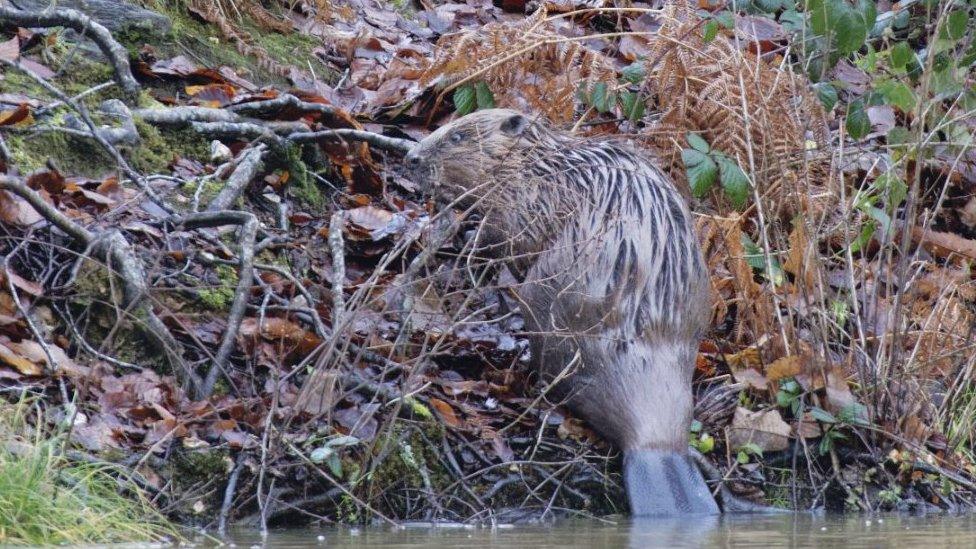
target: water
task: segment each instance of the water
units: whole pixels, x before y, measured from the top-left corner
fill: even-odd
[[[239,531],[232,533],[229,541],[241,549],[257,546],[272,549],[286,549],[298,547],[417,549],[463,548],[601,548],[697,547],[742,548],[746,547],[847,548],[923,547],[930,549],[949,547],[956,549],[976,547],[976,516],[956,516],[930,515],[925,517],[896,515],[864,516],[819,516],[808,514],[770,516],[734,516],[671,520],[635,520],[623,519],[609,523],[593,521],[567,521],[548,526],[512,526],[494,528],[412,526],[400,529],[380,528],[293,529],[272,531],[264,543],[256,531]]]

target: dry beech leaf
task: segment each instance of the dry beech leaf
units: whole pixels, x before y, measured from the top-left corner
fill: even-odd
[[[765,452],[786,450],[789,446],[789,439],[792,431],[790,426],[782,418],[778,410],[770,409],[754,412],[742,407],[738,407],[735,412],[732,423],[729,428],[729,442],[732,448],[738,448],[750,443],[755,444]]]
[[[0,343],[0,362],[12,367],[22,374],[30,376],[39,376],[43,374],[43,368],[39,365],[19,355],[4,344]]]
[[[431,398],[430,403],[447,425],[454,427],[459,427],[462,422],[457,416],[452,406],[445,401],[435,398]]]
[[[793,377],[799,374],[801,370],[802,360],[800,356],[790,355],[776,360],[766,368],[766,377],[769,381],[776,382],[788,377]]]
[[[737,371],[733,371],[733,375],[736,381],[741,383],[745,383],[751,387],[758,390],[764,390],[768,389],[768,384],[769,380],[763,374],[752,368],[747,368]]]

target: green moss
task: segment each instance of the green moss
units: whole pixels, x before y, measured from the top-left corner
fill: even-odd
[[[64,173],[94,178],[102,177],[116,170],[117,166],[114,158],[92,139],[56,131],[29,135],[12,135],[7,139],[14,163],[21,172],[28,172],[40,169],[50,160]],[[142,173],[162,173],[175,158],[182,157],[204,160],[209,156],[209,144],[206,139],[188,129],[178,130],[154,127],[141,121],[136,121],[136,126],[141,138],[140,144],[136,146],[118,146],[117,148],[136,170]],[[57,120],[51,120],[52,125],[57,125]]]
[[[192,450],[180,452],[174,455],[170,462],[172,466],[172,480],[179,485],[182,491],[189,491],[206,483],[228,476],[228,457],[226,451],[209,448],[204,448],[199,450]]]
[[[216,272],[220,283],[216,287],[199,290],[199,298],[208,309],[213,310],[224,310],[229,307],[234,297],[238,280],[237,272],[234,268],[228,265],[217,265]]]
[[[270,158],[270,164],[280,166],[289,173],[289,186],[292,196],[298,200],[303,206],[313,211],[322,210],[326,204],[326,198],[308,169],[306,164],[302,157],[302,146],[293,145],[286,147],[283,151],[279,151]]]
[[[140,136],[141,142],[139,146],[132,148],[126,152],[133,167],[138,170],[145,173],[157,173],[165,171],[172,161],[179,157],[205,161],[209,158],[209,141],[198,133],[188,128],[180,128],[156,127],[137,119],[135,124]]]
[[[9,137],[8,144],[11,151],[14,165],[21,171],[25,173],[43,168],[50,159],[58,169],[65,173],[93,178],[99,178],[117,168],[114,159],[93,140],[60,132],[54,131],[29,136],[17,135]]]
[[[131,29],[118,34],[119,41],[132,52],[136,52],[145,44],[152,44],[161,58],[188,54],[202,65],[213,67],[223,65],[232,66],[245,75],[263,82],[280,82],[285,79],[259,64],[257,59],[241,54],[234,42],[224,37],[216,26],[195,18],[189,11],[185,0],[144,0],[143,5],[169,17],[172,22],[172,30],[163,36],[140,29]],[[314,59],[313,49],[321,44],[320,40],[300,32],[280,33],[263,29],[248,18],[238,19],[237,14],[229,14],[228,20],[242,36],[246,37],[252,45],[261,47],[268,52],[269,58],[280,64],[292,64],[307,68],[308,59]],[[319,77],[327,80],[337,77],[321,65],[315,69]]]

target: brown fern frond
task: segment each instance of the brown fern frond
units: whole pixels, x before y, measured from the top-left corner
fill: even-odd
[[[650,129],[651,142],[670,166],[672,177],[684,184],[684,167],[679,156],[688,133],[697,133],[706,139],[712,147],[738,160],[753,176],[761,194],[770,189],[785,188],[783,177],[790,173],[814,171],[825,173],[828,167],[823,159],[808,159],[805,153],[810,138],[821,148],[826,145],[827,127],[823,110],[804,77],[772,65],[740,49],[732,39],[721,35],[707,43],[701,38],[700,21],[687,0],[670,3],[665,9],[664,23],[652,45],[653,56],[649,58],[649,87],[656,99],[656,106],[661,112],[659,127]],[[799,211],[788,201],[770,200],[789,213]],[[716,195],[717,204],[722,205],[721,197]],[[816,193],[826,197],[831,193]]]
[[[443,37],[438,43],[438,53],[420,78],[421,87],[436,85],[445,91],[466,82],[484,81],[492,91],[497,105],[532,110],[540,113],[557,124],[567,124],[573,121],[576,110],[576,89],[581,84],[588,87],[598,82],[614,85],[618,78],[612,62],[604,56],[558,34],[551,23],[546,20],[546,9],[541,8],[529,17],[519,22],[491,23],[481,28]]]

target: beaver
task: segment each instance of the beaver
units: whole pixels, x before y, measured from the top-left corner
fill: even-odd
[[[515,288],[529,336],[531,360],[548,392],[624,452],[624,485],[634,515],[718,514],[718,507],[688,452],[688,435],[693,412],[692,375],[700,338],[710,321],[709,281],[687,206],[672,182],[649,157],[622,141],[585,139],[561,132],[511,109],[488,109],[468,114],[440,128],[412,147],[404,159],[425,192],[442,204],[451,204],[481,218],[476,240],[477,250],[505,260],[518,281]]]

